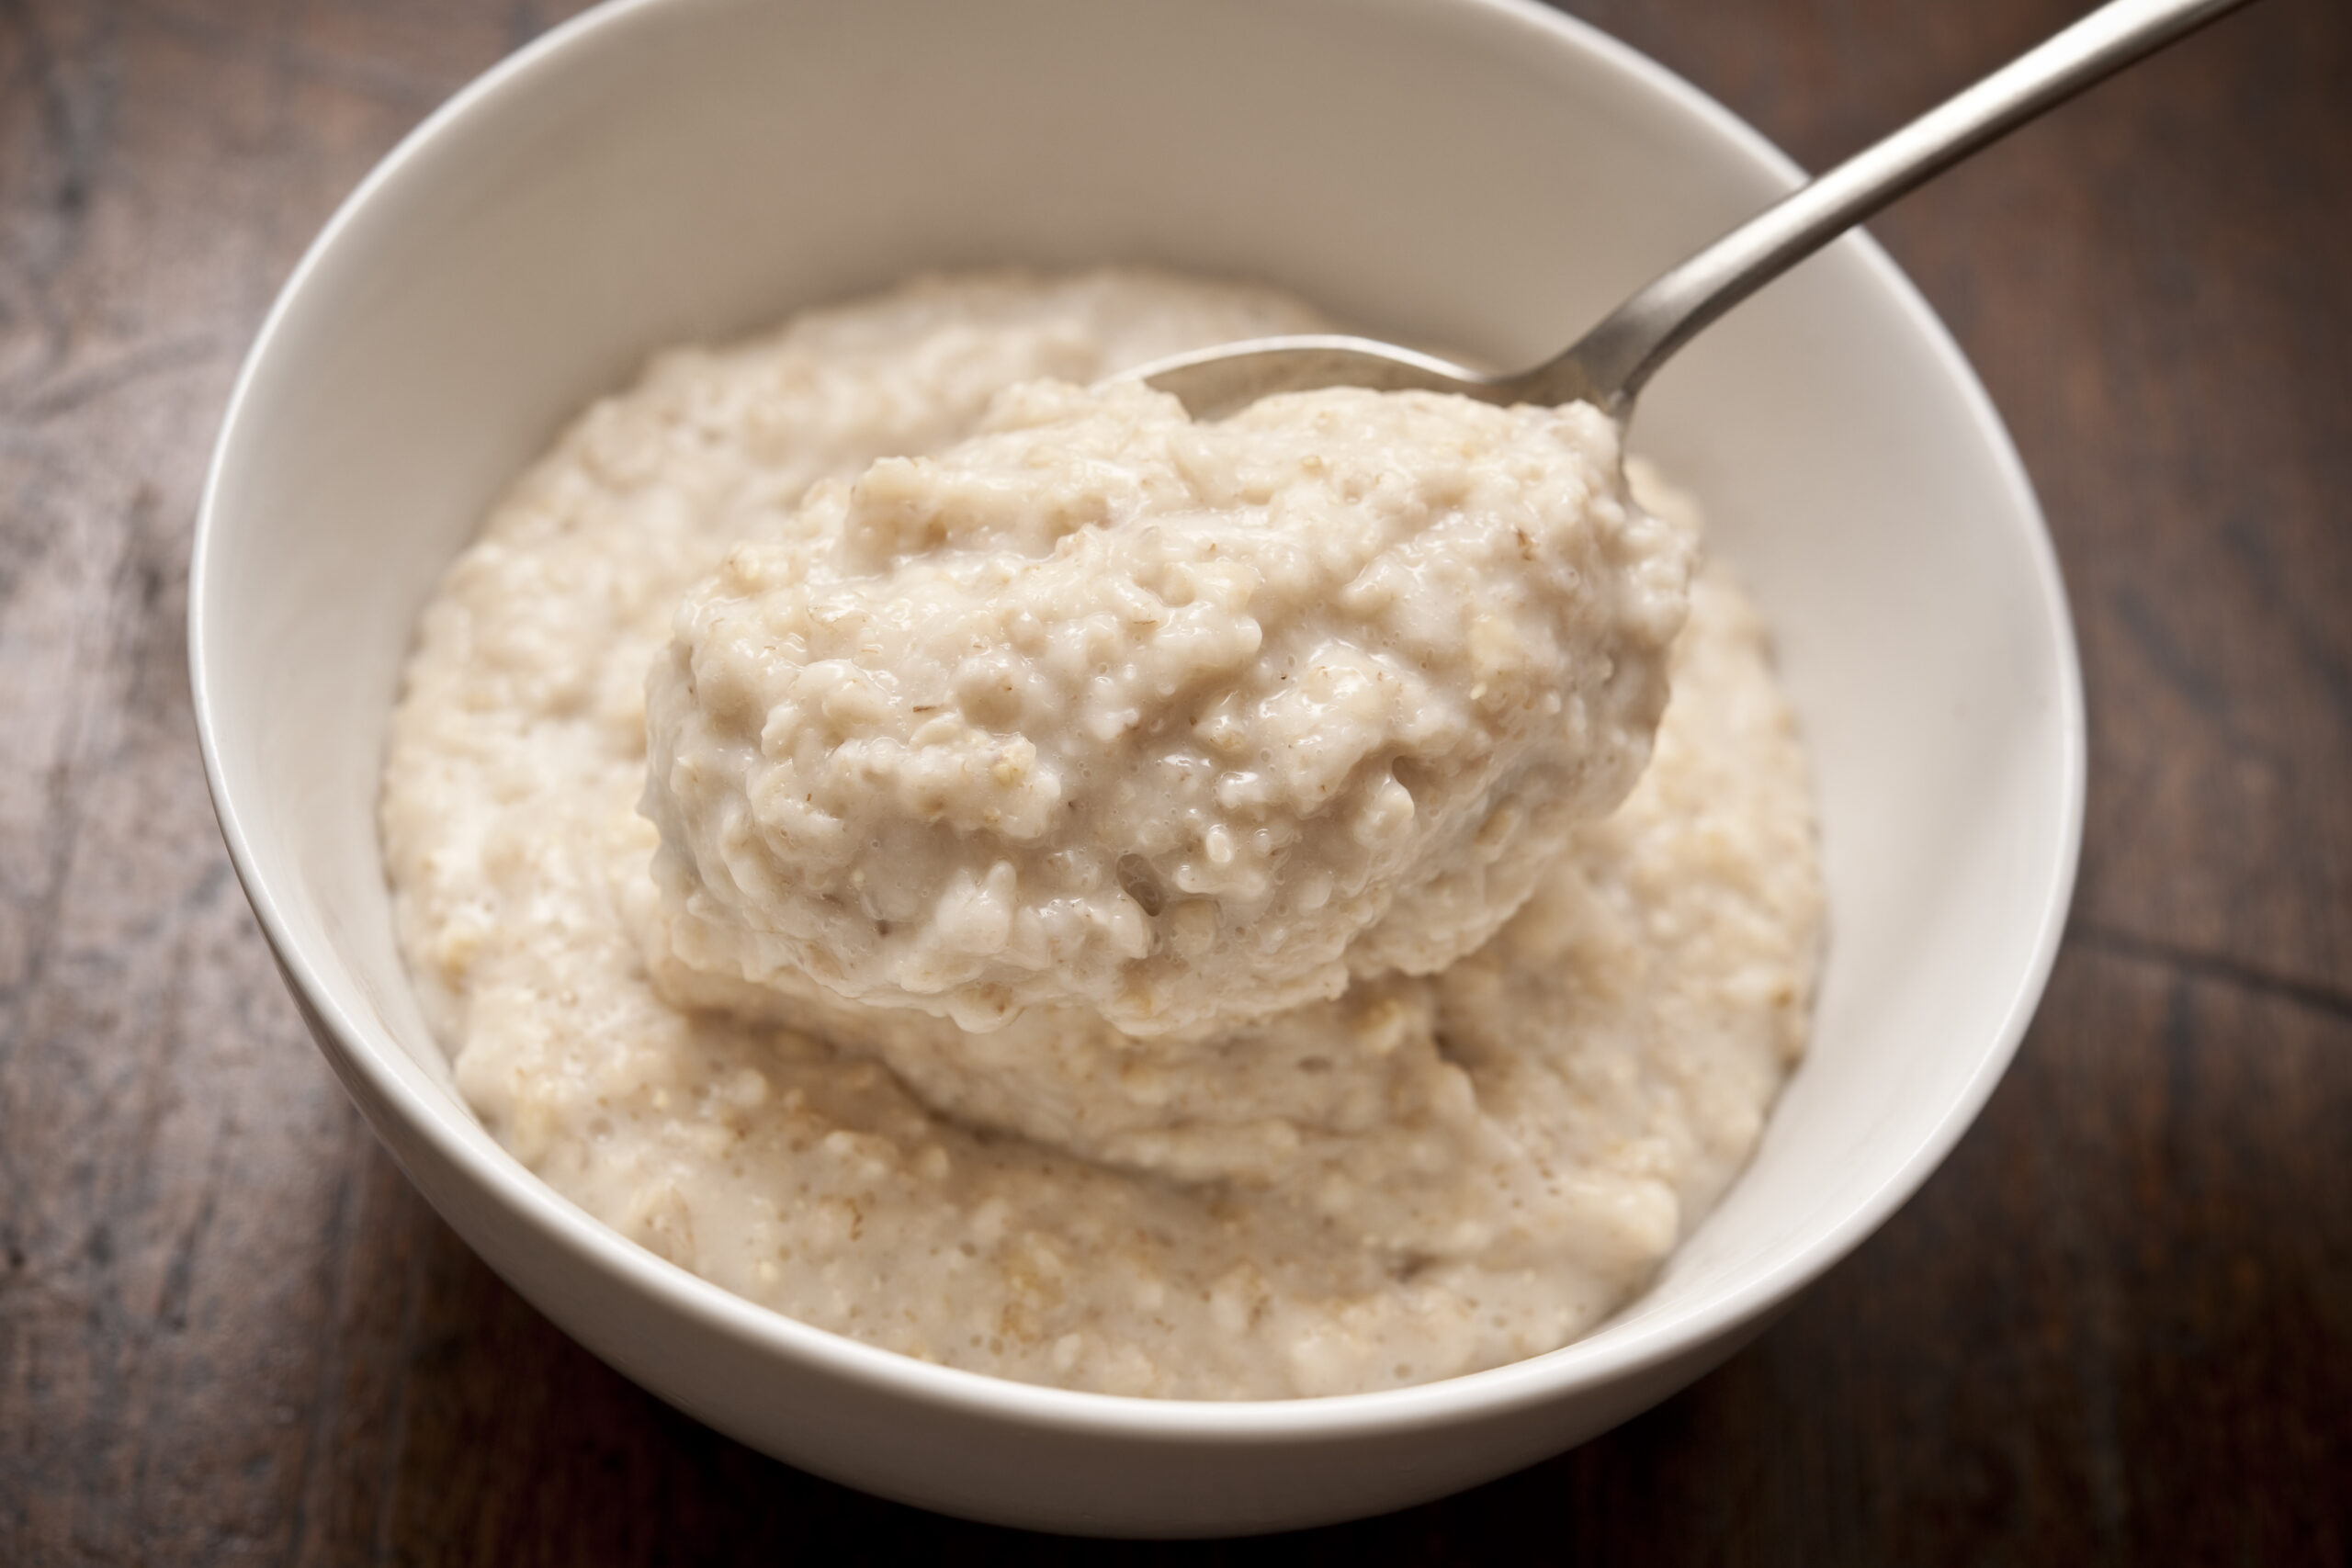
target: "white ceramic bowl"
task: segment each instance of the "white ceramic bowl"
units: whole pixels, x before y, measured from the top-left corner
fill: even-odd
[[[1203,1533],[1305,1525],[1411,1504],[1524,1465],[1604,1429],[1699,1376],[1885,1218],[1950,1149],[2004,1068],[2037,998],[2057,941],[2076,857],[2084,757],[2078,674],[2060,583],[2033,500],[1996,415],[1935,319],[1876,248],[1849,239],[1742,309],[1659,378],[1634,440],[1696,491],[1772,617],[1819,772],[1834,931],[1812,1054],[1782,1098],[1753,1166],[1646,1294],[1589,1338],[1521,1365],[1403,1391],[1290,1404],[1179,1404],[1067,1393],[922,1365],[771,1315],[626,1243],[528,1175],[466,1111],[413,1000],[391,937],[373,813],[388,707],[419,605],[503,482],[591,396],[622,383],[655,345],[752,330],[797,306],[969,263],[1141,260],[1280,283],[1369,328],[1511,364],[1547,354],[1649,273],[1792,184],[1792,166],[1722,109],[1629,51],[1524,0],[638,0],[565,27],[465,91],[389,158],[335,218],[281,296],[237,389],[206,497],[190,589],[194,692],[212,790],[235,865],[321,1048],[379,1134],[441,1214],[519,1291],[608,1362],[706,1421],[791,1462],[882,1494],[973,1517],[1073,1531]]]

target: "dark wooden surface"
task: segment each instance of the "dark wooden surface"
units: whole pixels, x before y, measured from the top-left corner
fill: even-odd
[[[2093,716],[2087,850],[2072,929],[2038,1023],[1983,1119],[1925,1191],[1754,1347],[1681,1396],[1588,1447],[1476,1492],[1383,1520],[1268,1541],[1162,1547],[1063,1541],[967,1526],[864,1498],[765,1461],[656,1404],[550,1329],[454,1240],[382,1156],[303,1036],[224,862],[197,765],[183,649],[187,546],[204,461],[237,357],[304,242],[373,160],[444,95],[571,8],[561,0],[0,0],[0,1562],[684,1562],[950,1556],[1057,1562],[2343,1562],[2352,1560],[2352,5],[2269,0],[1996,148],[1877,225],[1979,366],[2041,490],[2078,615]],[[1577,0],[1572,6],[1693,79],[1816,167],[2067,20],[2084,0]]]

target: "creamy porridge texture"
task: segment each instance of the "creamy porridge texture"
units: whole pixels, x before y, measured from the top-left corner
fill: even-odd
[[[1351,976],[1434,972],[1482,944],[1524,900],[1574,822],[1613,808],[1646,761],[1686,602],[1690,541],[1624,498],[1613,424],[1591,408],[1502,410],[1456,398],[1342,389],[1270,399],[1221,423],[1194,424],[1173,398],[1130,384],[1103,394],[1035,382],[998,401],[981,435],[938,458],[886,458],[852,482],[822,482],[795,515],[738,549],[688,600],[649,692],[649,813],[663,833],[658,873],[680,962],[731,980],[939,1013],[984,1032],[1042,1003],[1085,1006],[1130,1034],[1225,1030],[1341,993]]]
[[[1696,532],[1685,507],[1627,505],[1611,431],[1586,411],[1498,411],[1320,395],[1254,417],[1307,434],[1192,426],[1153,394],[1091,398],[1069,387],[1161,353],[1321,323],[1269,292],[1119,272],[937,280],[821,312],[738,348],[665,355],[634,389],[593,408],[507,497],[428,607],[393,728],[382,823],[402,948],[468,1100],[517,1156],[594,1214],[684,1266],[791,1315],[912,1355],[1039,1382],[1173,1397],[1287,1397],[1425,1382],[1555,1348],[1626,1301],[1739,1169],[1805,1032],[1821,906],[1805,766],[1754,612],[1714,568],[1680,585]],[[1236,505],[1335,507],[1310,533],[1233,521]],[[1461,462],[1384,466],[1374,443],[1452,443]],[[865,654],[876,625],[924,633],[924,648]],[[1668,659],[1673,694],[1642,769]]]

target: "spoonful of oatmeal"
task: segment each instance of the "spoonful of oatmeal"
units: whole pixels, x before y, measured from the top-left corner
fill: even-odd
[[[1272,393],[1336,387],[1442,391],[1499,404],[1589,402],[1623,424],[1649,378],[1696,333],[1802,259],[1935,175],[2103,78],[2245,3],[2241,0],[2112,0],[2072,27],[1809,183],[1649,282],[1559,355],[1517,374],[1489,375],[1375,340],[1337,335],[1256,339],[1166,359],[1128,371],[1125,377],[1177,396],[1197,419],[1217,419]]]
[[[1433,973],[1481,944],[1521,905],[1577,821],[1611,811],[1646,764],[1686,602],[1693,541],[1626,494],[1615,425],[1591,406],[1501,408],[1432,393],[1335,389],[1263,400],[1227,421],[1196,424],[1174,397],[1130,383],[1094,389],[1038,381],[1002,393],[978,435],[933,457],[883,459],[854,480],[823,483],[687,597],[647,684],[648,816],[657,825],[666,965],[805,1001],[917,1010],[987,1033],[1036,1007],[1084,1008],[1128,1035],[1204,1035],[1339,994],[1357,976]]]

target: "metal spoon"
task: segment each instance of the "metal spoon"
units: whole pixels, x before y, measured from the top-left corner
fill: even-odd
[[[1450,391],[1500,404],[1589,401],[1623,423],[1649,377],[1692,336],[1781,273],[1897,197],[2013,129],[2124,66],[2246,2],[2242,0],[2113,0],[2029,52],[1809,183],[1654,279],[1556,357],[1515,375],[1491,376],[1377,340],[1335,335],[1254,339],[1156,361],[1114,378],[1140,380],[1179,397],[1196,419],[1218,419],[1272,393],[1339,386]]]

